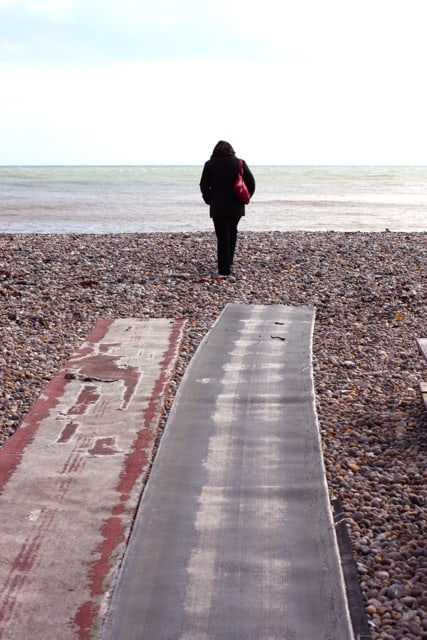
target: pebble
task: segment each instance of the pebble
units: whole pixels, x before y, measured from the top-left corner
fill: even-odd
[[[166,408],[163,424],[179,382],[198,344],[227,303],[305,305],[317,308],[313,340],[313,365],[318,415],[331,500],[338,497],[343,505],[372,639],[394,638],[412,640],[427,638],[427,567],[426,532],[427,470],[427,416],[419,391],[419,382],[427,377],[427,364],[418,353],[415,337],[427,337],[427,233],[304,232],[239,232],[233,275],[224,281],[216,278],[215,234],[208,232],[99,235],[52,235],[44,234],[0,235],[0,446],[8,440],[49,381],[86,338],[99,317],[186,317],[188,322]]]

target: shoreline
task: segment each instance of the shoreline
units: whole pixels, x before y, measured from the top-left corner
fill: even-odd
[[[234,276],[224,281],[216,280],[214,231],[101,234],[0,234],[1,351],[0,364],[3,380],[0,401],[0,445],[11,435],[49,380],[84,340],[99,317],[185,317],[189,321],[167,402],[168,411],[181,377],[198,344],[226,303],[312,305],[317,312],[313,340],[313,369],[319,425],[331,498],[339,498],[343,505],[373,639],[427,638],[427,551],[425,546],[427,483],[426,459],[427,441],[427,419],[418,388],[427,368],[417,350],[415,338],[427,332],[427,232],[347,231],[239,231]]]
[[[78,236],[83,238],[110,237],[122,237],[145,236],[151,237],[172,236],[182,236],[206,234],[210,235],[214,232],[211,220],[209,218],[205,229],[190,229],[177,231],[167,230],[154,230],[140,231],[133,230],[121,232],[113,231],[74,231],[70,230],[61,232],[49,231],[33,231],[25,232],[21,230],[11,231],[12,230],[4,231],[0,230],[0,239],[14,238],[21,236],[26,237],[30,236],[41,237],[57,237],[62,238]],[[291,235],[300,234],[310,235],[315,234],[323,235],[328,234],[355,235],[371,235],[394,234],[398,236],[404,235],[427,236],[427,228],[418,230],[410,229],[392,229],[388,228],[374,229],[368,228],[364,229],[358,228],[326,228],[298,229],[290,228],[286,230],[280,229],[244,229],[243,225],[245,221],[243,218],[243,222],[240,223],[239,234],[254,234],[258,235],[273,234]]]

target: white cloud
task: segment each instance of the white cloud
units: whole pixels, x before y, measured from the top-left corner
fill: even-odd
[[[0,44],[6,42],[11,55],[13,43],[28,55],[19,57],[10,57],[8,61],[31,64],[41,62],[48,64],[56,63],[117,64],[121,62],[135,62],[140,60],[212,56],[220,47],[223,51],[238,54],[240,46],[217,19],[215,5],[194,0],[182,0],[179,4],[170,0],[158,0],[154,2],[130,0],[43,0],[14,0],[0,7]],[[3,46],[4,56],[7,51]]]
[[[111,0],[43,0],[0,0],[0,11],[10,22],[0,20],[0,163],[200,163],[207,157],[216,141],[224,137],[252,163],[422,163],[427,142],[424,123],[427,101],[423,78],[427,46],[424,36],[423,0],[360,0],[356,2],[300,0],[227,1],[176,0],[123,0],[119,3]],[[16,12],[26,4],[25,14]]]
[[[229,139],[238,152],[253,164],[380,163],[422,163],[427,136],[418,130],[427,106],[419,85],[411,94],[410,80],[402,96],[396,89],[392,76],[383,79],[379,89],[376,77],[343,78],[338,92],[333,77],[307,64],[295,65],[289,62],[239,62],[203,60],[145,62],[131,65],[21,70],[3,74],[0,92],[0,137],[10,142],[0,150],[0,164],[16,163],[20,156],[23,163],[151,164],[200,163],[207,157],[218,138]]]
[[[26,12],[36,14],[43,14],[49,17],[56,18],[67,15],[75,2],[75,0],[0,0],[0,7],[11,7]]]
[[[289,55],[317,60],[335,58],[354,61],[364,61],[369,57],[390,58],[394,59],[417,53],[426,52],[427,46],[425,35],[425,0],[360,0],[356,1],[326,0],[319,2],[315,0],[284,0],[280,3],[275,0],[235,0],[231,3],[227,0],[217,0],[217,4],[221,7],[223,20],[231,22],[236,32],[244,33],[256,42],[262,41],[278,53],[283,52]]]
[[[67,0],[0,0],[0,43],[3,38],[9,46],[25,44],[33,60],[61,60],[104,63],[160,58],[223,57],[238,59],[308,59],[327,63],[335,58],[355,64],[374,58],[388,60],[425,55],[427,46],[424,31],[425,0],[323,0],[281,0],[233,0],[182,0],[178,3],[174,0]]]

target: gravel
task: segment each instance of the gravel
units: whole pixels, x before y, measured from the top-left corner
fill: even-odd
[[[88,235],[0,235],[0,373],[0,446],[6,442],[52,377],[88,335],[99,317],[187,317],[187,326],[165,412],[163,425],[175,390],[195,349],[226,303],[307,305],[316,307],[313,362],[318,414],[331,499],[340,498],[344,511],[373,640],[427,640],[426,458],[427,418],[419,390],[420,380],[427,379],[426,364],[418,352],[415,337],[427,337],[427,233],[240,232],[233,276],[223,280],[216,279],[215,239],[212,232],[203,233]]]

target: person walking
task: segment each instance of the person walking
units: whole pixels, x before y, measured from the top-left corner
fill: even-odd
[[[241,217],[245,215],[245,205],[237,196],[234,191],[234,185],[238,174],[240,161],[230,143],[220,140],[215,146],[209,160],[205,163],[200,180],[200,188],[204,202],[209,205],[210,217],[212,218],[217,239],[217,252],[218,272],[220,276],[230,276],[237,239],[237,228]],[[243,178],[251,197],[255,191],[255,179],[246,162],[242,160],[243,168]]]

